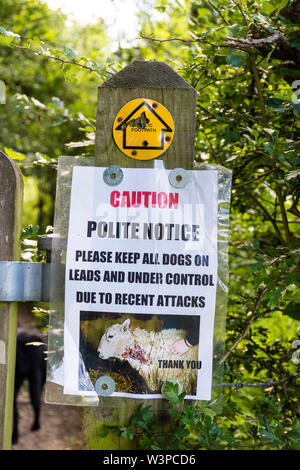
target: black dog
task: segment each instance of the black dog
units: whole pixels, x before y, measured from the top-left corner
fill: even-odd
[[[17,397],[21,386],[26,378],[29,383],[29,390],[31,403],[34,411],[34,421],[31,430],[34,431],[40,428],[39,416],[40,412],[41,395],[46,379],[46,357],[45,352],[46,350],[45,339],[38,329],[32,329],[18,328],[16,354],[15,380],[14,401],[13,428],[12,443],[15,444],[18,440],[18,420]],[[27,344],[29,343],[38,343],[36,344]]]

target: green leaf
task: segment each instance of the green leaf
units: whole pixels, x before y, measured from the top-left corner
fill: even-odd
[[[276,6],[274,9],[274,7],[270,1],[263,1],[262,4],[263,12],[268,15],[272,14],[273,12],[276,8]]]
[[[48,156],[44,154],[42,154],[38,152],[37,153],[36,151],[35,156],[37,160],[38,161],[42,163],[46,163],[51,161],[52,160],[51,157]]]
[[[24,160],[26,158],[24,154],[17,152],[9,148],[5,147],[4,150],[8,157],[15,160]]]
[[[300,41],[291,41],[290,44],[290,46],[299,50],[300,50]]]
[[[5,37],[7,37],[7,31],[2,27],[0,27],[0,34],[1,34]]]
[[[28,226],[22,230],[21,239],[21,240],[30,239],[37,239],[37,235],[39,231],[40,227],[36,225],[30,225]]]
[[[273,97],[269,97],[266,101],[266,105],[275,108],[282,108],[283,100],[277,99]]]
[[[300,307],[299,303],[291,302],[285,307],[285,308],[283,311],[283,315],[286,315],[295,320],[296,320],[300,321]]]
[[[131,429],[127,428],[126,428],[121,432],[121,436],[125,439],[128,439],[128,437],[131,441],[134,437],[134,434]]]
[[[272,0],[273,5],[275,5],[278,10],[280,10],[284,8],[289,2],[289,0]]]
[[[266,297],[269,298],[269,304],[271,309],[279,308],[280,306],[281,291],[279,290],[274,289],[267,294]]]
[[[62,47],[62,51],[66,57],[70,60],[73,60],[78,54],[78,52],[72,48],[64,46]]]
[[[233,37],[237,37],[240,35],[238,34],[241,29],[241,25],[239,24],[235,24],[227,28],[230,36]]]
[[[100,430],[98,434],[98,437],[102,438],[106,437],[109,433],[110,432],[106,429],[104,428]]]
[[[296,290],[290,298],[291,300],[292,301],[297,303],[300,304],[300,289],[296,289]]]
[[[254,238],[253,242],[253,246],[255,250],[259,250],[260,248],[260,240],[255,238]]]
[[[264,268],[264,263],[262,259],[257,259],[255,263],[251,266],[251,272],[254,273],[262,271]]]
[[[295,179],[293,178],[298,178],[300,175],[300,169],[296,169],[296,170],[291,171],[286,174],[285,178],[288,180]]]
[[[279,10],[280,10],[286,6],[289,0],[267,0],[269,1],[264,1],[262,2],[263,12],[267,15],[271,15],[274,11]]]
[[[246,63],[246,57],[243,55],[230,52],[228,52],[226,56],[226,60],[228,64],[232,65],[234,67],[244,67]]]
[[[241,135],[238,129],[230,125],[228,126],[227,126],[223,134],[222,135],[229,143],[233,143],[239,141],[241,137]]]
[[[183,400],[184,394],[179,395],[179,385],[178,383],[174,383],[170,381],[167,381],[164,387],[163,394],[170,402],[170,403],[174,405],[179,403]]]
[[[264,151],[269,154],[272,155],[274,151],[274,148],[272,144],[268,142],[269,143],[264,144]]]
[[[92,133],[96,130],[91,126],[86,126],[84,129],[85,132],[90,133]]]
[[[2,35],[2,39],[0,36],[1,44],[6,45],[7,45],[13,41],[15,40],[17,41],[21,40],[21,39],[20,35],[6,30],[2,27],[0,27],[0,35]]]
[[[63,101],[56,97],[52,97],[52,103],[57,107],[62,108],[64,106],[64,102]]]
[[[276,132],[275,129],[266,128],[262,129],[264,130],[264,132],[268,134],[272,139],[273,141],[275,136],[276,136]]]
[[[300,119],[300,110],[296,109],[293,110],[295,115],[297,118],[298,119]]]

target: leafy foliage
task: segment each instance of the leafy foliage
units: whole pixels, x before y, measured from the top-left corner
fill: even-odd
[[[55,166],[59,155],[93,155],[96,106],[96,85],[133,59],[165,60],[197,90],[196,161],[224,165],[233,171],[231,215],[230,274],[224,377],[225,383],[261,384],[273,380],[268,387],[223,386],[223,409],[218,415],[208,406],[191,407],[170,383],[165,393],[170,405],[167,424],[159,422],[151,407],[140,405],[127,424],[106,429],[98,424],[89,444],[96,447],[96,440],[109,438],[109,432],[116,432],[129,442],[136,438],[143,449],[299,449],[298,395],[295,381],[298,363],[293,360],[294,346],[299,334],[299,262],[300,126],[300,36],[300,0],[183,0],[174,2],[163,0],[154,2],[157,14],[153,15],[153,2],[141,2],[140,11],[141,37],[132,47],[111,53],[102,21],[93,26],[67,28],[65,19],[37,0],[3,0],[0,7],[0,79],[6,83],[7,105],[0,107],[0,139],[2,147],[21,167],[25,178],[25,226],[31,224],[22,237],[36,237],[34,225],[40,225],[42,234],[52,222],[55,187]]]
[[[96,112],[96,86],[111,75],[114,64],[107,56],[109,52],[109,39],[104,30],[104,24],[101,20],[87,29],[83,26],[66,24],[66,17],[48,8],[45,2],[37,0],[3,0],[0,7],[0,45],[1,49],[0,64],[0,79],[5,83],[6,93],[6,104],[0,106],[0,138],[2,149],[6,148],[22,169],[24,176],[34,180],[34,186],[25,188],[24,226],[31,224],[38,224],[43,232],[53,221],[57,160],[60,155],[74,155],[74,148],[65,145],[69,142],[85,140],[87,126],[94,128]],[[33,187],[37,189],[33,208],[26,205],[33,200]],[[92,154],[91,147],[83,147],[81,153]]]
[[[298,206],[300,188],[299,173],[299,61],[298,44],[300,16],[300,2],[245,1],[202,1],[184,2],[183,14],[189,6],[190,36],[177,36],[163,32],[146,40],[162,55],[170,53],[169,45],[177,44],[177,59],[182,54],[189,57],[179,69],[179,73],[198,90],[197,113],[196,160],[224,165],[233,170],[233,184],[231,214],[230,278],[224,379],[229,382],[262,383],[272,378],[279,386],[245,388],[223,387],[224,405],[220,415],[207,414],[206,408],[194,409],[182,404],[178,422],[178,405],[174,408],[172,399],[170,413],[174,415],[169,434],[174,436],[174,441],[154,442],[153,434],[140,441],[141,447],[166,448],[268,448],[285,449],[299,448],[299,426],[297,406],[298,394],[294,382],[284,380],[297,372],[297,364],[292,362],[293,344],[299,333],[299,212]],[[181,422],[186,413],[191,413],[196,443]],[[180,7],[165,0],[158,8],[168,10],[170,16],[176,16]],[[175,429],[181,434],[177,440]],[[132,436],[132,423],[129,427]]]
[[[97,431],[99,437],[105,438],[111,432],[118,432],[121,438],[132,440],[137,439],[140,448],[150,450],[219,450],[267,448],[286,449],[299,449],[300,429],[298,420],[294,417],[283,424],[283,405],[277,403],[275,398],[265,396],[262,401],[264,405],[255,417],[247,416],[247,433],[241,436],[239,423],[237,418],[241,415],[241,410],[229,403],[224,406],[224,414],[230,416],[231,420],[216,415],[210,408],[202,406],[197,407],[184,402],[184,395],[179,393],[178,385],[167,381],[164,394],[170,405],[168,412],[167,424],[158,421],[151,407],[140,404],[126,425],[118,426],[103,427]]]

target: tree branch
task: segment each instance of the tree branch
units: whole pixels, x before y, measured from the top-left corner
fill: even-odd
[[[39,51],[37,51],[29,47],[21,46],[15,44],[11,47],[24,51],[29,52],[36,55],[49,59],[57,61],[62,63],[63,64],[69,64],[74,65],[87,70],[91,72],[97,72],[97,69],[80,63],[73,60],[66,60],[59,57],[53,55],[49,55]],[[113,73],[106,70],[102,71],[110,75],[114,75]]]
[[[243,17],[245,24],[246,26],[248,23],[246,17],[240,4],[239,5],[239,0],[234,0],[234,2],[238,8],[240,12]]]
[[[225,44],[231,47],[236,48],[242,48],[263,47],[266,45],[272,44],[278,41],[282,42],[289,47],[289,42],[287,37],[280,31],[277,31],[270,36],[266,38],[261,38],[257,39],[253,38],[237,38],[225,36],[226,42]]]
[[[270,379],[265,382],[261,383],[254,383],[252,384],[240,382],[226,383],[217,384],[212,387],[213,388],[230,387],[236,388],[236,390],[237,390],[244,387],[255,388],[269,388],[277,385],[281,385],[289,381],[291,381],[295,380],[300,377],[300,374],[297,374],[289,376],[277,381],[273,381],[273,379]]]
[[[286,238],[286,243],[288,247],[290,244],[290,235],[287,216],[285,211],[284,202],[280,186],[278,183],[279,176],[278,174],[278,170],[275,158],[271,154],[271,162],[274,173],[275,181],[275,189],[279,204]],[[256,85],[261,110],[262,118],[262,124],[263,128],[267,128],[267,121],[263,94],[259,76],[254,57],[251,57],[251,65],[252,71]]]
[[[260,105],[262,117],[262,124],[263,128],[267,127],[266,114],[265,109],[265,105],[263,96],[262,89],[258,72],[256,65],[255,60],[252,56],[251,59],[251,67],[256,86]]]
[[[207,1],[210,5],[221,17],[223,21],[226,25],[230,25],[230,24],[226,19],[222,13],[219,8],[217,8],[211,0],[207,0]]]
[[[209,41],[205,40],[201,38],[193,39],[185,39],[183,38],[173,37],[166,39],[159,39],[144,35],[141,35],[140,38],[153,41],[162,43],[167,42],[178,41],[180,42],[187,43],[202,42],[206,44],[208,44],[214,47],[223,47]]]
[[[267,289],[268,288],[264,288],[260,293],[257,298],[256,301],[253,311],[250,316],[249,320],[245,329],[243,333],[239,335],[239,336],[236,340],[231,346],[225,354],[218,362],[218,364],[223,364],[226,360],[227,358],[240,342],[241,341],[247,336],[250,330],[252,324],[256,318],[256,314],[259,307]]]
[[[265,208],[255,196],[252,193],[248,195],[254,200],[256,204],[261,210],[265,215],[266,219],[270,221],[271,222],[280,241],[284,246],[284,240],[279,229],[277,225],[276,220],[274,220]]]
[[[250,180],[235,186],[234,184],[232,187],[233,189],[237,189],[245,186],[246,185],[251,184],[256,181],[259,180],[264,177],[268,175],[273,172],[274,172],[274,168],[272,168],[272,169],[266,172],[265,172],[259,176]]]
[[[213,85],[220,81],[232,80],[238,77],[245,75],[247,72],[248,74],[248,70],[244,70],[246,71],[234,75],[234,76],[227,77],[221,78],[217,78],[213,81],[210,82],[199,89],[198,92],[199,92],[205,88],[211,85]]]

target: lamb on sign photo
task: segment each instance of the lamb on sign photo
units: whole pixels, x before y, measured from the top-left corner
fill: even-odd
[[[91,345],[95,340],[86,336],[82,344],[81,353],[92,381],[96,381],[102,375],[110,376],[116,381],[116,392],[124,392],[136,394],[160,394],[162,386],[165,381],[172,380],[178,382],[182,391],[187,395],[196,395],[197,379],[198,370],[202,368],[198,356],[198,349],[200,320],[199,316],[183,315],[159,315],[158,325],[153,319],[154,315],[140,315],[144,320],[137,319],[138,315],[118,314],[109,321],[109,315],[99,313],[96,319],[94,311],[94,319],[88,322],[94,324],[94,328],[89,329],[95,333],[98,329],[99,335],[97,347]],[[93,366],[89,367],[92,363],[91,356],[93,356]],[[85,334],[88,328],[84,327]]]

